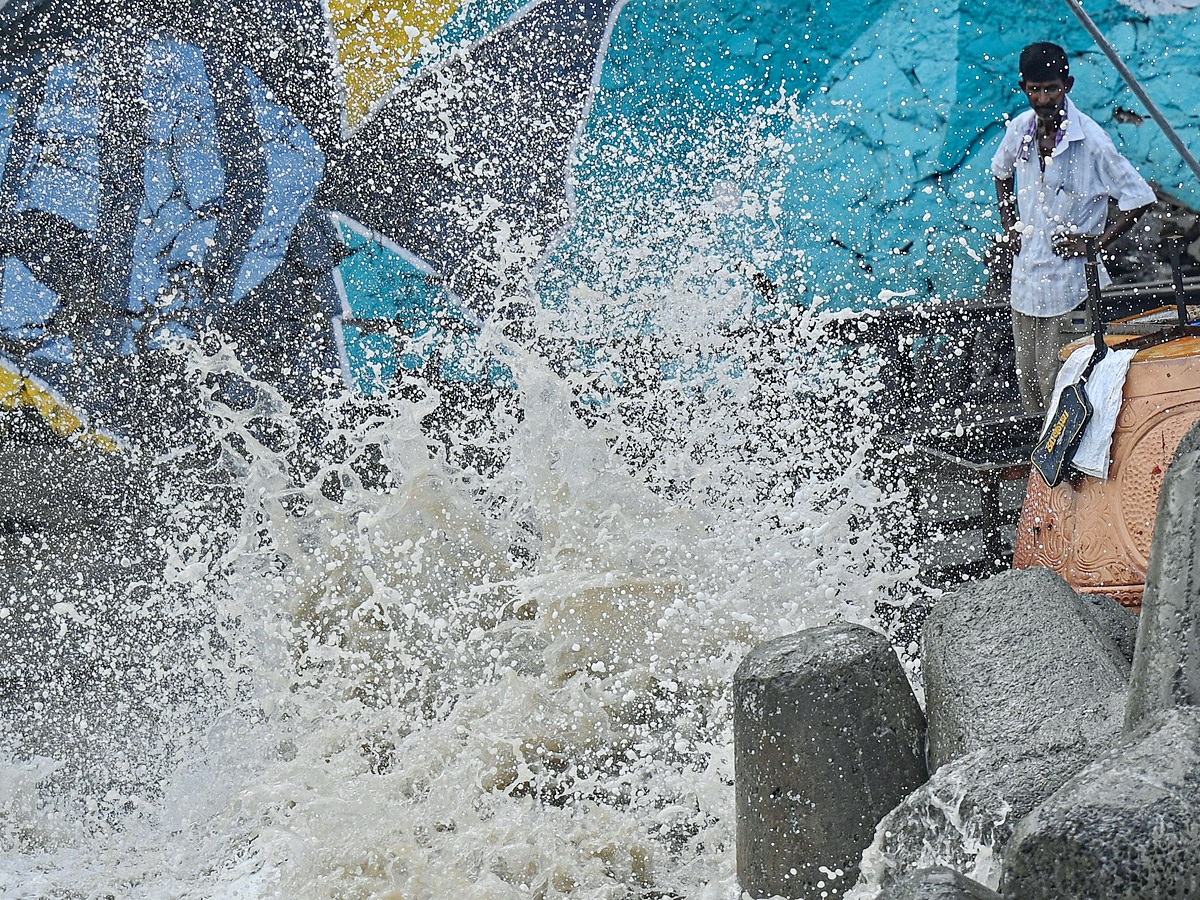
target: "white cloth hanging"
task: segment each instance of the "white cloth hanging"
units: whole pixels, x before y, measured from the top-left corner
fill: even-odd
[[[1087,475],[1102,479],[1107,479],[1110,465],[1112,439],[1123,396],[1123,389],[1129,366],[1136,350],[1109,349],[1105,357],[1096,364],[1085,385],[1085,392],[1094,412],[1084,431],[1071,463],[1073,467]],[[1057,407],[1064,388],[1077,381],[1090,359],[1095,347],[1091,343],[1074,351],[1060,369],[1043,428],[1044,434]]]

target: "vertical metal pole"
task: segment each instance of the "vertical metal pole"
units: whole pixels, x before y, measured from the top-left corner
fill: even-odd
[[[1067,4],[1124,79],[1192,171],[1200,180],[1200,163],[1187,147],[1136,78],[1077,0],[1066,0]]]
[[[1105,326],[1102,316],[1098,263],[1098,238],[1093,235],[1086,235],[1085,279],[1088,289],[1088,298],[1087,307],[1093,330],[1094,352],[1092,359],[1096,362],[1103,357],[1108,350],[1104,337]]]
[[[1179,327],[1186,327],[1188,323],[1188,316],[1185,290],[1183,285],[1182,266],[1182,254],[1185,242],[1179,237],[1172,237],[1169,242],[1175,302],[1177,310],[1177,323]]]

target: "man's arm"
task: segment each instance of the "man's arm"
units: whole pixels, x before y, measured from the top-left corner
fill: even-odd
[[[1147,204],[1134,209],[1118,212],[1098,238],[1099,249],[1104,249],[1131,228],[1140,216],[1150,209],[1153,204]],[[1086,236],[1079,234],[1059,234],[1054,236],[1052,243],[1055,254],[1063,258],[1082,257],[1086,255]]]
[[[996,177],[995,182],[1000,214],[1000,221],[1003,234],[1001,240],[1009,243],[1013,248],[1014,253],[1019,253],[1021,236],[1014,230],[1018,220],[1015,189],[1015,175],[1005,178]]]

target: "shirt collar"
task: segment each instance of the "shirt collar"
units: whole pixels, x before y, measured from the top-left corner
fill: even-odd
[[[1066,122],[1066,133],[1061,133],[1052,155],[1056,156],[1065,151],[1069,143],[1084,139],[1085,135],[1082,125],[1082,116],[1071,100],[1067,97],[1065,102]]]
[[[1084,139],[1084,134],[1081,122],[1081,115],[1071,100],[1066,97],[1065,102],[1065,122],[1061,124],[1057,135],[1052,157],[1056,157],[1065,151],[1071,142]],[[1028,161],[1035,151],[1038,121],[1035,114],[1031,119],[1022,139],[1018,155],[1022,161]]]

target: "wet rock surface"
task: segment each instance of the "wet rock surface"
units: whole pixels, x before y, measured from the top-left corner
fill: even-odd
[[[946,864],[992,887],[998,885],[1000,856],[1019,821],[1119,738],[1122,723],[1124,694],[1113,693],[1101,707],[1078,714],[1062,712],[1045,722],[1038,745],[1001,745],[974,752],[943,765],[931,778],[882,819],[873,846],[864,854],[863,874],[870,882],[888,886],[924,866]]]
[[[1169,469],[1161,490],[1131,679],[1125,726],[1131,731],[1154,715],[1177,706],[1200,705],[1200,428],[1193,427],[1183,440]]]
[[[855,879],[858,860],[880,817],[926,779],[924,756],[924,718],[893,650],[885,636],[860,626],[837,624],[796,633],[759,646],[745,658],[735,674],[734,742],[737,815],[737,871],[742,889],[753,895],[816,898],[840,896]]]
[[[916,871],[880,894],[878,900],[1000,900],[1000,895],[985,886],[943,866],[938,866]]]
[[[1200,897],[1200,709],[1188,708],[1168,711],[1132,739],[1090,764],[1020,824],[1006,853],[1002,889],[1004,896],[1024,900],[1058,900],[1069,897],[1127,900]]]
[[[1105,595],[1092,593],[1079,593],[1079,598],[1097,628],[1115,644],[1125,660],[1131,663],[1135,652],[1139,616],[1113,598]]]
[[[1062,742],[1061,731],[1072,731],[1074,719],[1106,722],[1110,696],[1127,688],[1127,662],[1112,639],[1100,629],[1084,601],[1057,574],[1043,568],[1011,572],[968,585],[939,601],[923,627],[923,659],[929,727],[929,763],[932,770],[970,752],[1008,748],[1054,747]],[[1103,724],[1093,736],[1097,753],[1108,745],[1109,731]]]

